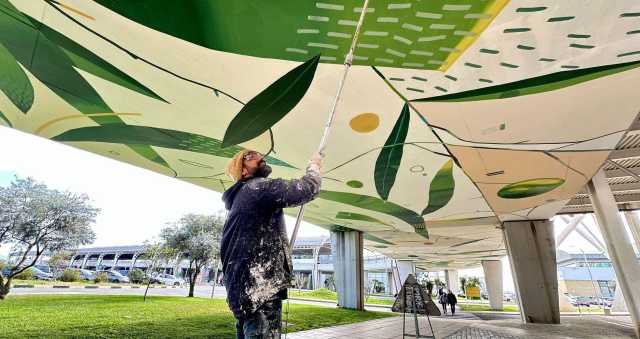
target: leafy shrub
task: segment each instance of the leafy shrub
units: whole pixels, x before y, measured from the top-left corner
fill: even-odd
[[[12,279],[21,280],[29,280],[33,279],[33,273],[31,269],[30,268],[13,277],[15,278]]]
[[[129,277],[131,282],[134,283],[143,283],[145,279],[145,273],[140,269],[133,269],[128,273],[128,277]]]
[[[7,265],[7,264],[4,260],[0,260],[0,271],[4,269]]]
[[[60,281],[67,282],[75,282],[80,280],[81,279],[79,271],[70,269],[65,269],[59,278]]]
[[[103,283],[108,282],[108,274],[105,272],[100,272],[98,273],[97,273],[94,279],[94,282],[97,283]]]

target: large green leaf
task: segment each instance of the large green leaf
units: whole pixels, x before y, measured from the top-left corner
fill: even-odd
[[[422,215],[428,214],[436,211],[445,206],[451,199],[454,193],[455,183],[453,176],[453,160],[449,160],[440,169],[432,180],[429,189],[429,197],[428,206],[423,210]]]
[[[383,200],[387,200],[391,189],[394,184],[403,154],[404,143],[408,132],[410,118],[409,105],[405,103],[392,131],[386,141],[376,161],[374,173],[374,179],[377,192]]]
[[[34,90],[27,76],[11,54],[1,43],[0,46],[0,75],[0,89],[13,103],[17,107],[23,112],[26,113],[32,106],[34,99]]]
[[[96,126],[86,127],[70,130],[52,138],[54,140],[64,142],[88,142],[86,141],[98,142],[117,143],[129,145],[143,145],[152,146],[196,152],[222,157],[230,158],[243,148],[237,146],[226,148],[222,148],[219,140],[205,136],[181,131],[151,127],[117,124],[110,124],[102,126]],[[289,167],[293,166],[272,157],[267,157],[267,160],[270,164]]]
[[[160,100],[165,101],[160,96],[114,66],[87,49],[47,26],[42,24],[40,31],[47,39],[58,46],[69,58],[74,66],[82,70],[141,94]],[[41,24],[32,19],[34,26]]]
[[[433,101],[454,102],[490,100],[529,95],[544,92],[551,91],[575,85],[584,82],[626,71],[640,66],[640,61],[633,61],[633,62],[614,64],[559,72],[499,85],[450,94],[422,99],[412,100],[429,102]]]
[[[249,101],[232,120],[226,130],[222,145],[224,147],[232,146],[252,139],[260,135],[265,132],[285,116],[289,111],[295,107],[302,98],[308,89],[313,79],[316,70],[320,55],[318,55],[298,66],[277,80]]]
[[[419,215],[413,211],[391,202],[385,201],[376,197],[344,192],[328,191],[322,190],[320,193],[319,198],[345,204],[360,208],[369,210],[389,215],[404,221],[405,222],[414,227],[416,233],[428,238],[428,234],[424,219]]]

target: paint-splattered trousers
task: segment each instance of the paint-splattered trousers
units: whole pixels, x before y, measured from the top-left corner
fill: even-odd
[[[245,318],[241,319],[237,319],[236,325],[237,333],[237,339],[280,339],[282,310],[282,300],[278,298],[263,304],[257,311]]]

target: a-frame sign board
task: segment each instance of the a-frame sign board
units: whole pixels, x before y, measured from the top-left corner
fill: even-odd
[[[424,289],[416,280],[414,276],[410,274],[405,281],[392,307],[393,312],[403,312],[403,337],[424,338],[435,338],[434,332],[429,317],[431,315],[440,316],[441,312],[432,300],[430,295],[427,294]],[[418,318],[418,314],[426,315],[431,333],[431,335],[420,334]],[[405,328],[407,312],[413,315],[416,333],[414,334],[406,333]]]

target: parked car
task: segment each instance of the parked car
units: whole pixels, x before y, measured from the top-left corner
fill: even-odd
[[[31,267],[30,269],[32,273],[32,278],[35,280],[53,280],[53,275],[50,273],[44,272],[41,270],[35,267]],[[11,267],[7,267],[2,270],[2,275],[6,276],[10,274]]]
[[[110,271],[97,271],[99,272],[103,272],[107,273],[108,279],[109,282],[120,283],[130,283],[130,279],[127,277],[116,271],[108,270]]]
[[[80,278],[83,280],[92,281],[94,280],[96,276],[96,272],[84,269],[78,269],[78,270],[80,274]]]
[[[181,286],[185,284],[184,280],[176,277],[174,275],[166,274],[158,274],[150,277],[151,281],[151,283],[158,283],[169,286]]]

